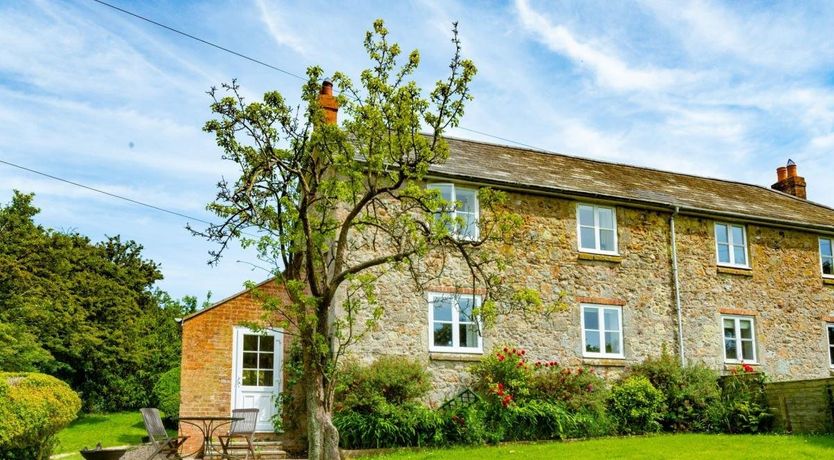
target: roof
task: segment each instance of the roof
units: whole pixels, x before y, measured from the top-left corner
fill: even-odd
[[[265,285],[270,282],[275,280],[275,277],[271,277],[255,285],[250,289],[244,289],[218,301],[207,307],[196,311],[180,319],[180,324],[183,324],[187,321],[195,317],[212,310],[240,296],[248,293]]]
[[[766,221],[779,225],[811,227],[827,231],[834,231],[834,209],[762,186],[583,158],[536,150],[455,138],[446,138],[450,151],[448,160],[443,164],[432,166],[431,173],[436,176],[529,190],[628,202],[643,206],[678,208],[682,211]]]

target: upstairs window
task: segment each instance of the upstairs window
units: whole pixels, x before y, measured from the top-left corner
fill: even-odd
[[[832,239],[828,238],[820,238],[819,243],[821,262],[821,267],[823,276],[828,277],[834,277],[834,249],[832,246]]]
[[[715,223],[715,230],[717,257],[718,264],[723,265],[744,268],[749,268],[747,242],[745,226],[737,224]]]
[[[599,358],[623,358],[622,309],[618,307],[591,305],[581,304],[582,314],[582,324],[583,356]]]
[[[725,357],[725,362],[732,363],[756,363],[756,348],[755,329],[754,322],[752,317],[735,316],[722,316]]]
[[[456,237],[463,240],[477,240],[479,236],[478,222],[479,216],[479,207],[477,195],[477,189],[471,188],[460,187],[453,184],[429,184],[427,188],[439,190],[442,198],[448,203],[446,208],[441,211],[448,215],[452,220],[451,226],[448,230]]]
[[[437,352],[482,353],[482,339],[480,332],[479,318],[473,316],[473,309],[480,305],[481,300],[479,296],[456,294],[446,294],[432,293],[428,295],[429,305],[429,350]]]
[[[588,204],[578,204],[577,209],[577,220],[579,247],[579,251],[607,254],[617,254],[617,242],[616,219],[615,208]]]

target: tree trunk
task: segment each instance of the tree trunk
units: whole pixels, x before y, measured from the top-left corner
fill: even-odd
[[[313,365],[306,365],[312,360],[305,360],[305,373],[304,377],[306,406],[308,419],[307,427],[308,445],[308,460],[340,460],[338,431],[332,421],[332,407],[326,403],[323,377]]]

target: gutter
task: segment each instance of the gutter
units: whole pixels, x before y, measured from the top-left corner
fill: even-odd
[[[671,245],[672,268],[673,272],[674,285],[675,305],[677,318],[678,334],[677,333],[680,360],[682,367],[686,365],[684,349],[684,344],[681,301],[679,275],[678,260],[676,246],[676,234],[675,219],[679,212],[679,208],[675,207],[670,219]]]

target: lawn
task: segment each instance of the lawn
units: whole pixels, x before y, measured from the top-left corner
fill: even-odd
[[[688,434],[684,435],[662,435],[643,437],[617,438],[606,438],[584,441],[505,444],[492,447],[440,449],[434,450],[402,451],[375,458],[379,460],[408,460],[535,459],[571,458],[584,459],[736,459],[809,459],[830,458],[834,457],[834,436],[742,435],[721,435]]]
[[[59,445],[53,454],[72,452],[76,455],[61,458],[68,460],[82,459],[78,451],[86,447],[93,449],[100,442],[105,447],[140,444],[143,436],[147,434],[145,430],[140,412],[136,411],[101,414],[83,414],[58,434]]]

